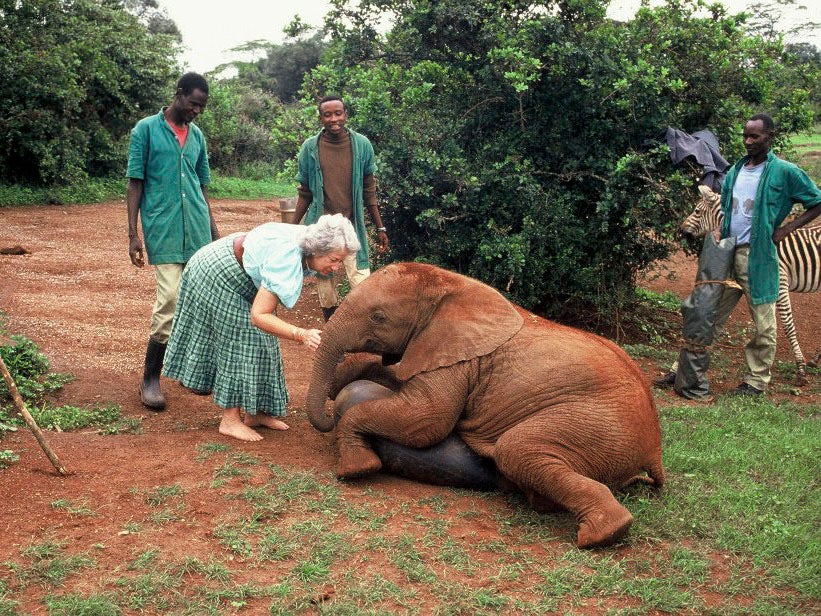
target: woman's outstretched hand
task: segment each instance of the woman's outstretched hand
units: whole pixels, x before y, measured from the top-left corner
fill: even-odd
[[[305,329],[299,328],[297,331],[298,339],[306,346],[313,351],[317,349],[321,341],[321,330],[315,329]]]

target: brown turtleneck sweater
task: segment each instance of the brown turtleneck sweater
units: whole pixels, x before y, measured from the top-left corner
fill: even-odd
[[[352,150],[350,136],[346,129],[337,137],[326,131],[322,131],[318,141],[319,158],[323,179],[323,188],[324,210],[325,214],[334,214],[339,213],[352,220],[353,216],[352,181]],[[364,205],[369,208],[376,205],[376,183],[373,174],[363,177],[363,197]],[[313,196],[307,185],[301,184],[298,189],[299,199],[307,204],[311,203]]]

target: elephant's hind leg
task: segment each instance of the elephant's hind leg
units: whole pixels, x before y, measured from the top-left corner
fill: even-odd
[[[552,445],[546,441],[544,430],[539,428],[538,419],[534,418],[518,425],[504,434],[497,442],[494,458],[501,473],[522,488],[526,494],[533,493],[540,496],[530,495],[528,500],[553,503],[573,513],[578,520],[577,545],[581,548],[592,548],[610,545],[625,536],[632,524],[633,518],[629,511],[616,500],[607,486],[576,471],[566,460],[567,448]]]

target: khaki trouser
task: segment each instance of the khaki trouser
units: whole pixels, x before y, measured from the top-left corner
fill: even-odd
[[[771,380],[771,369],[775,359],[777,326],[775,314],[776,307],[775,303],[770,303],[755,305],[751,304],[748,269],[749,245],[736,248],[734,258],[734,277],[743,290],[725,287],[716,310],[715,328],[717,332],[723,329],[729,317],[742,295],[746,296],[749,309],[756,331],[754,337],[745,345],[745,356],[748,370],[742,381],[760,390],[766,390]],[[678,367],[677,362],[670,368],[672,372],[677,372]]]
[[[159,264],[154,267],[156,282],[156,298],[153,308],[151,323],[151,337],[162,343],[167,343],[171,333],[172,325],[184,264]]]
[[[317,278],[317,283],[316,287],[319,298],[321,308],[330,308],[339,305],[340,301],[336,286],[335,276],[325,278]],[[357,269],[356,260],[356,254],[346,256],[343,262],[344,268],[351,288],[353,289],[370,275],[370,269]]]

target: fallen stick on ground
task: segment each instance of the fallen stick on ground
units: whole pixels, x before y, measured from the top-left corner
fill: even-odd
[[[59,473],[64,476],[70,474],[63,466],[59,459],[47,443],[39,427],[34,419],[28,411],[22,398],[6,365],[0,355],[0,368],[7,386],[11,394],[16,408],[24,419],[48,458]]]

